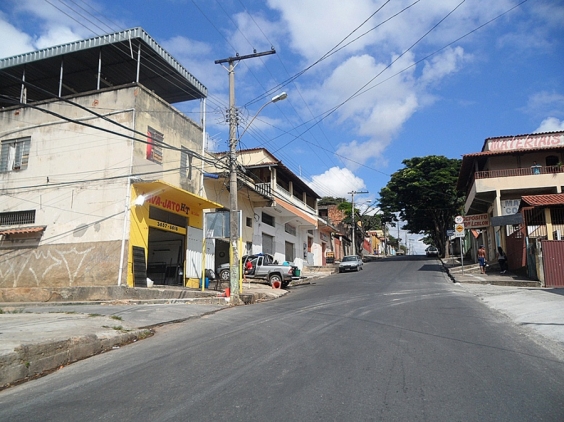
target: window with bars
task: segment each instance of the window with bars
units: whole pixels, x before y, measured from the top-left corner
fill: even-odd
[[[0,160],[0,172],[8,172],[26,169],[28,165],[31,138],[29,137],[15,139],[2,141],[1,143]]]
[[[0,213],[0,226],[16,225],[27,224],[35,224],[35,210],[25,210],[27,211],[6,212]]]

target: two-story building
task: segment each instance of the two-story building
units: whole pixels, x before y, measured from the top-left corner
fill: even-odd
[[[546,195],[562,194],[564,187],[564,132],[552,132],[490,138],[486,139],[481,152],[464,155],[458,181],[457,189],[466,193],[465,218],[472,226],[466,239],[466,249],[474,259],[478,245],[485,244],[489,261],[495,261],[497,247],[501,246],[508,254],[509,269],[529,268],[536,265],[531,258],[527,258],[527,251],[536,238],[544,238],[552,241],[555,235],[552,231],[536,237],[534,227],[539,223],[527,222],[521,209],[530,202],[537,203],[532,197],[537,196],[542,199]],[[522,200],[527,196],[527,201]]]
[[[197,287],[201,273],[204,210],[220,206],[201,196],[203,181],[204,147],[202,127],[170,105],[191,100],[199,101],[205,113],[206,88],[140,27],[112,34],[74,42],[0,60],[0,287],[146,286],[148,276],[157,284],[191,285]]]
[[[237,159],[240,170],[238,174],[238,192],[237,197],[238,207],[242,214],[241,218],[242,226],[241,230],[243,254],[267,253],[273,255],[278,262],[292,262],[301,269],[308,265],[320,265],[327,249],[330,248],[330,229],[318,230],[317,201],[320,197],[302,180],[265,148],[237,150]],[[230,205],[229,172],[209,165],[205,170],[216,177],[206,177],[204,183],[206,196],[215,202],[223,204],[226,210]],[[208,249],[208,254],[215,254],[215,267],[229,261],[229,244],[225,238],[216,237]],[[229,154],[217,152],[215,155],[219,162]]]

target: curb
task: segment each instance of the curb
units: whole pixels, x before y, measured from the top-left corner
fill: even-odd
[[[151,336],[155,333],[149,329],[137,329],[109,337],[99,336],[95,334],[74,337],[64,340],[34,344],[25,344],[17,348],[13,352],[0,356],[0,378],[2,382],[0,390],[34,379],[44,376],[72,363],[82,360],[143,339]]]

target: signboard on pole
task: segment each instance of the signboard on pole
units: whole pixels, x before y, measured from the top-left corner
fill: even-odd
[[[459,215],[455,217],[455,222],[456,224],[460,224],[463,223],[464,219],[465,218],[461,216]]]
[[[455,237],[465,238],[465,233],[464,224],[460,223],[455,225],[454,234]]]

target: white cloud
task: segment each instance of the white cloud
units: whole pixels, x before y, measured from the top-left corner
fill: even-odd
[[[530,96],[527,106],[527,112],[537,115],[547,115],[557,117],[564,116],[564,95],[554,92],[550,92],[542,91]]]
[[[540,125],[534,132],[536,133],[549,132],[564,131],[564,120],[560,120],[554,117],[549,117],[542,121]]]
[[[333,167],[321,174],[312,176],[309,186],[317,193],[321,196],[329,196],[346,198],[350,196],[347,192],[366,189],[366,185],[362,179],[354,175],[351,171],[346,168]]]
[[[431,60],[426,62],[423,69],[420,83],[427,84],[442,80],[445,77],[459,70],[463,62],[470,60],[469,56],[465,55],[464,50],[461,46],[454,48],[448,48],[439,54],[432,57]]]
[[[366,140],[345,140],[337,149],[337,155],[351,159],[342,161],[344,165],[353,169],[373,159],[380,158],[384,150],[401,129],[403,125],[419,108],[419,88],[413,76],[414,68],[401,73],[373,89],[379,82],[413,65],[413,55],[408,53],[398,60],[389,69],[385,63],[377,63],[374,58],[368,55],[354,56],[344,61],[317,87],[308,92],[308,102],[317,106],[319,112],[329,109],[336,104],[342,104],[335,114],[338,124],[350,127],[351,137],[360,137]],[[352,94],[360,90],[365,92],[355,98],[349,99]],[[397,59],[393,57],[389,61]]]
[[[71,28],[62,26],[60,27],[54,27],[50,28],[38,38],[35,44],[37,49],[41,49],[68,43],[79,40],[85,38],[79,34],[74,32]]]
[[[0,30],[1,38],[5,41],[0,43],[0,58],[10,57],[16,55],[32,51],[34,50],[33,40],[31,36],[19,30],[6,21],[6,17],[0,11]]]
[[[350,0],[346,1],[334,0],[269,0],[267,4],[281,14],[282,26],[286,26],[289,33],[291,48],[309,62],[315,61],[329,51],[344,38],[367,17],[377,9],[369,0]],[[371,38],[364,38],[350,47],[348,51],[359,51],[369,42]]]
[[[227,86],[228,80],[227,73],[224,68],[214,63],[213,53],[213,49],[210,44],[180,36],[177,36],[167,40],[161,41],[163,47],[185,67],[186,69],[206,86],[211,95]]]

